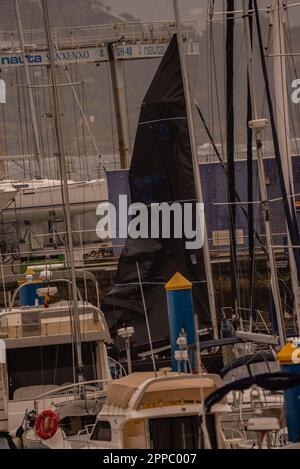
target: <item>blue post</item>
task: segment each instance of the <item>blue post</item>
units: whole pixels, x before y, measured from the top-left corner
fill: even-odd
[[[196,339],[195,330],[194,311],[192,295],[192,284],[179,273],[176,273],[174,277],[164,286],[167,293],[168,316],[169,320],[171,346],[172,354],[172,365],[173,371],[178,371],[178,366],[175,357],[175,351],[181,350],[177,342],[177,341],[183,329],[187,339],[187,346],[194,344]],[[192,368],[194,369],[194,354],[190,354],[189,357]],[[181,365],[181,371],[184,371],[183,362]]]
[[[285,413],[288,429],[289,441],[292,443],[296,443],[300,442],[300,385],[284,392]],[[277,358],[280,362],[282,371],[287,373],[300,374],[300,365],[299,361],[300,357],[299,349],[291,343],[288,343],[277,356]]]

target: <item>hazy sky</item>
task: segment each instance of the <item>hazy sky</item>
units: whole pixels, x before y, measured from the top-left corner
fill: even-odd
[[[108,6],[109,6],[118,13],[126,11],[130,13],[134,16],[143,21],[172,20],[174,16],[173,13],[173,0],[101,0]],[[180,7],[182,19],[199,21],[202,25],[205,24],[208,0],[178,0]],[[291,25],[300,24],[300,7],[290,9],[290,19]],[[258,3],[261,8],[272,5],[274,0],[259,0]],[[222,3],[226,4],[225,0],[215,0],[216,11],[222,11]],[[236,9],[240,9],[242,4],[242,0],[236,0]],[[287,4],[298,3],[293,0],[287,0]]]
[[[173,13],[172,0],[103,0],[105,4],[112,7],[115,11],[120,13],[126,11],[127,11],[143,21],[172,20],[173,18]],[[193,19],[198,20],[203,19],[207,4],[206,0],[178,0],[182,7],[181,11],[184,19]]]

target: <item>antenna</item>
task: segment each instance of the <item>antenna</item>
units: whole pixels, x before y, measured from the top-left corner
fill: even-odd
[[[136,264],[139,281],[143,305],[145,317],[147,330],[149,343],[151,352],[153,367],[156,376],[157,369],[156,371],[156,366],[153,348],[151,333],[149,324],[148,317],[145,300],[143,289],[140,272],[139,265],[137,261]]]

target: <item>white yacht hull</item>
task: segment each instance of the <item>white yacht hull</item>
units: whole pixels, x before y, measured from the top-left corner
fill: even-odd
[[[15,197],[15,202],[3,212],[3,220],[6,222],[17,221],[31,221],[29,222],[48,220],[50,219],[55,220],[63,217],[63,204],[61,182],[44,180],[45,181],[33,181],[22,184],[14,184],[18,191]],[[108,199],[106,181],[97,179],[92,181],[82,182],[75,182],[69,181],[68,185],[71,215],[72,216],[78,215],[83,213],[94,212],[99,204]]]

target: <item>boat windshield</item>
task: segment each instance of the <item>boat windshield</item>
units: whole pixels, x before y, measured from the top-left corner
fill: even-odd
[[[149,422],[150,430],[151,448],[156,450],[161,449],[199,449],[204,448],[204,441],[201,422],[199,416],[188,416],[184,417],[173,417],[157,419],[151,419]],[[206,424],[210,440],[211,448],[217,448],[215,426],[215,420],[214,415],[207,415]]]

